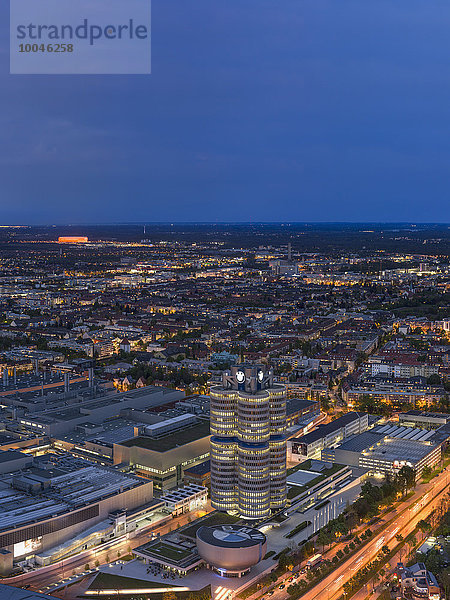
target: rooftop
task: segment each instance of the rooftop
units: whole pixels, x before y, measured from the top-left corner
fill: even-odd
[[[43,594],[29,590],[2,584],[0,584],[0,599],[5,600],[54,600],[54,596]]]
[[[8,450],[4,451],[0,451],[0,463],[2,463],[16,460],[20,459],[27,458],[27,455],[19,451],[13,450]]]
[[[262,544],[266,541],[266,537],[260,530],[243,525],[220,525],[212,527],[202,526],[197,530],[196,535],[198,539],[222,548],[233,548],[237,547],[246,548],[254,546],[257,544]]]
[[[103,498],[115,495],[125,490],[142,485],[146,481],[131,475],[127,475],[110,468],[97,466],[83,460],[65,456],[61,460],[55,459],[54,464],[47,464],[43,461],[37,461],[37,466],[24,470],[15,480],[20,486],[20,490],[13,486],[13,478],[5,475],[0,481],[0,532],[71,511],[84,506],[90,505]],[[41,486],[39,490],[39,496],[26,491],[27,486]]]
[[[199,439],[206,437],[210,435],[210,425],[208,421],[200,421],[198,424],[180,431],[170,433],[166,436],[157,439],[141,436],[136,437],[121,443],[121,445],[129,447],[135,446],[158,452],[164,452],[184,445]]]
[[[366,414],[367,413],[355,412],[349,412],[329,423],[320,426],[315,430],[303,436],[297,438],[293,438],[292,441],[301,442],[301,443],[310,444],[324,437],[345,426]]]
[[[210,473],[211,468],[210,461],[211,460],[208,460],[184,470],[184,474],[189,474],[202,475]]]
[[[369,448],[363,452],[363,457],[387,462],[404,461],[415,463],[419,462],[423,458],[432,451],[432,446],[419,442],[411,440],[391,438]]]
[[[361,452],[367,448],[377,443],[384,438],[382,435],[374,433],[372,431],[368,431],[351,437],[346,439],[338,446],[340,450],[344,450],[354,452]]]

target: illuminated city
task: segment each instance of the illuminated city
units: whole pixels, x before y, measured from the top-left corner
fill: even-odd
[[[66,229],[2,229],[0,243],[1,311],[0,564],[3,585],[60,598],[155,598],[191,594],[193,598],[307,598],[393,594],[404,598],[444,598],[449,557],[450,373],[450,236],[440,229],[442,239],[428,255],[418,242],[431,236],[425,225],[399,241],[397,252],[388,248],[399,233],[388,227],[368,235],[358,227],[318,226],[215,226],[211,241],[211,226],[154,226],[145,226],[77,227],[69,236]],[[357,250],[362,236],[372,249]],[[320,233],[323,249],[313,249]]]
[[[0,11],[0,600],[450,600],[450,2],[439,0],[300,0],[5,0]]]

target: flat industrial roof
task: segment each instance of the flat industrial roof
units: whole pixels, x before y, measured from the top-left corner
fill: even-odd
[[[432,451],[436,447],[426,444],[410,440],[392,438],[382,442],[380,444],[368,449],[363,453],[363,457],[377,460],[390,462],[399,461],[407,461],[413,463],[417,463]]]
[[[343,441],[338,447],[338,449],[347,451],[358,452],[362,452],[362,451],[383,439],[383,435],[378,434],[368,431],[348,438]]]
[[[184,473],[202,475],[210,473],[211,468],[211,464],[210,459],[199,464],[184,470]]]
[[[318,405],[318,400],[311,400],[299,398],[293,398],[286,401],[286,409],[287,415],[289,415],[314,405]]]
[[[27,455],[19,451],[13,450],[3,450],[5,451],[0,451],[0,463],[3,463],[20,459],[27,458]],[[28,456],[28,458],[32,458],[30,457]]]
[[[26,589],[0,584],[0,599],[5,600],[54,600],[54,596],[44,594]]]
[[[149,482],[129,474],[124,474],[114,469],[92,464],[86,461],[72,457],[63,457],[62,463],[45,468],[31,468],[18,475],[26,484],[37,484],[47,481],[51,482],[50,487],[41,489],[39,497],[28,492],[11,488],[11,476],[3,478],[0,482],[0,531],[5,531],[47,518],[75,510],[93,503],[101,499],[144,484]]]
[[[209,421],[202,421],[185,429],[169,433],[165,436],[159,438],[155,438],[140,436],[133,438],[121,443],[121,445],[128,447],[136,446],[157,452],[164,452],[208,436],[210,435],[210,426]]]

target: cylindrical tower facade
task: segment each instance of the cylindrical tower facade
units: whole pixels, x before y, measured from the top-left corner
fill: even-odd
[[[286,481],[286,390],[284,385],[275,384],[268,390],[270,397],[270,469],[271,491],[270,505],[272,510],[278,510],[285,507],[287,495]]]
[[[237,440],[211,437],[211,452],[210,456],[211,464],[211,502],[213,507],[220,511],[229,512],[237,511],[239,507],[238,491],[237,448]]]
[[[236,511],[244,518],[251,520],[260,520],[268,517],[271,510],[280,510],[286,504],[286,395],[284,386],[273,383],[272,373],[263,365],[244,365],[232,366],[231,371],[223,373],[222,386],[215,386],[211,388],[211,494],[212,506],[216,509],[229,512]]]
[[[212,506],[218,510],[227,512],[238,511],[238,505],[237,432],[237,405],[238,395],[235,390],[227,390],[219,386],[211,388],[210,397],[210,419],[211,441],[210,445],[211,473],[211,498]]]
[[[268,517],[270,513],[270,453],[269,449],[270,429],[270,395],[264,390],[258,390],[254,394],[243,391],[239,392],[238,403],[238,480],[239,512],[241,517],[252,520]]]
[[[270,452],[268,443],[256,444],[246,444],[239,441],[238,450],[238,485],[239,513],[242,518],[253,520],[257,520],[265,518],[270,515]]]
[[[283,508],[286,503],[287,492],[286,487],[286,440],[284,436],[272,436],[269,443],[270,451],[270,488],[271,492],[270,497],[270,506],[271,510],[275,510]]]

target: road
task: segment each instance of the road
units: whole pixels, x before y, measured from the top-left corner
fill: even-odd
[[[301,596],[301,600],[334,600],[343,594],[343,586],[352,576],[380,553],[382,546],[387,545],[392,549],[392,539],[396,544],[395,536],[400,533],[404,538],[412,532],[421,519],[425,519],[439,504],[443,494],[447,489],[450,472],[446,470],[428,484],[419,484],[413,496],[385,516],[386,523],[394,519],[393,523],[388,524],[386,528],[363,546],[345,562],[339,566],[328,576],[318,583],[310,590]],[[281,590],[277,587],[282,583],[288,586],[287,580],[291,574],[287,574],[278,581],[271,600],[285,600],[289,597],[285,589]]]
[[[97,560],[100,565],[116,560],[121,556],[128,554],[128,547],[134,548],[150,540],[152,534],[159,533],[161,536],[187,524],[196,517],[191,512],[172,519],[163,525],[129,539],[112,540],[105,549],[105,545],[92,548],[78,555],[71,557],[46,568],[24,574],[16,577],[5,579],[4,583],[11,585],[20,586],[27,584],[34,590],[48,592],[48,586],[79,573],[83,572],[87,563],[93,568]],[[209,502],[204,511],[209,513],[212,509]]]
[[[425,519],[438,505],[443,492],[447,489],[450,471],[446,470],[427,484],[419,484],[411,498],[400,504],[384,517],[387,524],[386,528],[363,546],[344,563],[302,596],[302,600],[334,600],[342,594],[344,583],[380,553],[382,546],[387,545],[393,546],[391,542],[399,532],[404,538],[413,531],[420,520]],[[30,583],[33,589],[47,591],[46,587],[57,581],[72,576],[73,572],[78,573],[82,572],[86,563],[93,567],[96,561],[102,564],[115,560],[117,556],[127,554],[129,545],[133,548],[151,539],[148,531],[131,539],[115,541],[107,548],[94,548],[80,555],[53,565],[46,569],[25,574],[18,577],[7,579],[5,583],[21,586]],[[151,531],[163,535],[189,522],[192,515],[187,514],[172,520],[168,523]],[[286,600],[288,596],[285,587],[282,591],[277,587],[281,584],[288,585],[287,579],[292,575],[288,573],[278,581],[271,600]],[[331,558],[336,551],[336,547],[331,553],[327,553],[326,558]],[[260,591],[255,597],[262,596]]]

